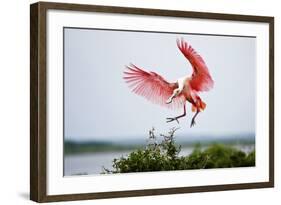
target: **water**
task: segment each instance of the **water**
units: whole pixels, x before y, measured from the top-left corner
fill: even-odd
[[[109,152],[89,153],[85,154],[67,155],[65,157],[64,166],[65,164],[64,171],[64,176],[78,175],[99,174],[103,171],[103,167],[108,168],[106,169],[112,170],[113,159],[115,158],[119,158],[122,156],[126,156],[133,150],[130,150],[126,151],[119,151]],[[254,149],[254,145],[247,145],[243,146],[237,146],[235,147],[247,153],[253,150]],[[185,156],[191,153],[193,149],[192,147],[185,147],[181,149],[180,156]]]
[[[64,163],[65,167],[64,168],[64,175],[68,176],[73,175],[98,174],[99,174],[103,171],[103,167],[104,167],[111,170],[112,169],[113,159],[116,158],[120,158],[121,156],[125,156],[130,152],[131,152],[129,149],[128,151],[116,152],[106,152],[92,153],[73,155],[69,155],[65,156]]]

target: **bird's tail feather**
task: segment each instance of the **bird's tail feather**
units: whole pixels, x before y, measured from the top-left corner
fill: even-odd
[[[200,99],[197,100],[199,101],[197,101],[195,106],[193,103],[192,108],[192,112],[196,112],[198,108],[200,112],[201,111],[205,110],[206,106],[206,103],[204,102]]]

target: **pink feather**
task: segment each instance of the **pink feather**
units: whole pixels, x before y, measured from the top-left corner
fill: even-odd
[[[163,77],[158,74],[154,72],[148,72],[132,64],[129,66],[127,66],[127,70],[124,71],[124,75],[123,79],[128,83],[133,92],[139,95],[144,97],[148,100],[154,103],[170,108],[182,108],[183,104],[185,103],[185,99],[183,95],[179,95],[175,98],[171,104],[165,104],[166,100],[172,95],[174,89],[178,87],[177,83],[170,83],[166,81]]]
[[[191,88],[196,91],[208,91],[212,88],[214,83],[212,78],[211,77],[208,69],[202,57],[186,42],[182,39],[183,40],[177,40],[177,45],[180,50],[182,53],[187,59],[191,64],[193,68],[193,72],[192,77],[190,83]]]

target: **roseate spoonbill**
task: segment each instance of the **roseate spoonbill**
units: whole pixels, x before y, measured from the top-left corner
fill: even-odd
[[[214,82],[202,57],[186,42],[182,38],[181,40],[177,39],[177,46],[181,52],[190,63],[192,65],[193,71],[192,76],[185,76],[180,78],[175,82],[171,83],[167,81],[160,75],[154,72],[149,72],[142,69],[133,64],[125,67],[127,68],[124,72],[124,79],[126,83],[128,83],[133,92],[139,95],[144,97],[154,103],[165,106],[169,108],[183,108],[184,113],[178,116],[166,118],[167,122],[177,121],[179,123],[178,119],[186,116],[186,101],[192,104],[192,112],[196,112],[192,118],[190,126],[191,127],[195,125],[195,119],[198,114],[206,108],[206,103],[202,101],[199,96],[199,92],[204,91],[209,91],[213,86]]]

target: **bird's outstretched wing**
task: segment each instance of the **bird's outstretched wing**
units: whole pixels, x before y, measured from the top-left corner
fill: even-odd
[[[148,100],[154,103],[171,108],[182,108],[183,104],[185,100],[183,95],[179,95],[175,98],[174,98],[172,103],[166,105],[166,101],[172,94],[174,89],[178,88],[178,83],[170,83],[166,81],[163,77],[154,72],[148,72],[132,64],[130,66],[126,66],[126,71],[124,71],[124,76],[123,78],[132,90],[132,92],[144,97]]]
[[[193,90],[198,91],[206,91],[210,90],[213,86],[214,82],[210,75],[210,74],[206,65],[202,57],[186,42],[182,39],[181,40],[177,39],[177,45],[180,50],[182,53],[187,59],[191,64],[193,68],[193,72],[190,84]]]

